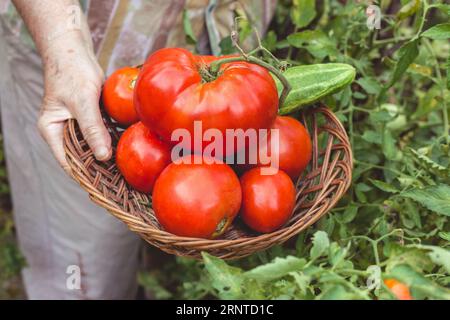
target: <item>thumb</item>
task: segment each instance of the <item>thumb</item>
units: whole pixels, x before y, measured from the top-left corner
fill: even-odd
[[[111,138],[103,122],[99,108],[99,97],[95,94],[84,94],[76,102],[76,106],[72,106],[72,112],[78,122],[81,131],[84,138],[93,152],[97,160],[103,161],[110,160],[112,152],[111,145]]]

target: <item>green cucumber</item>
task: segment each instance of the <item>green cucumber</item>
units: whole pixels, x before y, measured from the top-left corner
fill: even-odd
[[[353,81],[355,77],[355,70],[351,65],[338,63],[330,63],[326,64],[317,64],[292,67],[286,70],[283,74],[286,77],[292,88],[289,94],[282,105],[279,110],[279,114],[286,114],[294,112],[303,106],[311,104],[325,97],[342,89]],[[281,82],[274,76],[277,87],[279,93],[281,93],[283,86]]]

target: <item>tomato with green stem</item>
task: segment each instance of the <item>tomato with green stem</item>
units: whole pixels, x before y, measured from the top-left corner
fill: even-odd
[[[178,48],[166,48],[156,52],[149,57],[143,66],[136,84],[135,97],[136,109],[141,120],[155,131],[165,141],[174,144],[179,141],[172,141],[172,134],[178,129],[188,130],[192,139],[181,142],[185,148],[198,152],[203,151],[212,141],[203,141],[200,145],[194,144],[194,126],[196,121],[202,125],[202,130],[215,129],[224,137],[216,156],[220,157],[231,154],[242,148],[244,143],[234,140],[235,148],[226,148],[226,129],[268,129],[274,122],[278,108],[278,92],[274,81],[270,73],[263,67],[243,60],[239,57],[233,57],[221,58],[209,56],[197,56],[184,49]],[[228,63],[220,59],[230,59]]]

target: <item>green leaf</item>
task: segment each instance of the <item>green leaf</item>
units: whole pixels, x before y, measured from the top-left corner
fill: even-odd
[[[443,239],[449,241],[450,241],[450,232],[445,232],[441,231],[443,232],[439,232],[439,236]]]
[[[425,207],[437,213],[445,215],[450,217],[450,186],[443,184],[438,184],[440,185],[429,186],[422,189],[413,189],[399,194],[404,197],[410,198],[421,204]]]
[[[398,115],[399,109],[399,107],[395,104],[389,103],[385,103],[380,106],[380,109],[383,110],[387,111],[390,115],[392,119],[393,118]]]
[[[374,123],[384,123],[389,121],[393,118],[391,114],[386,110],[381,110],[379,111],[375,111],[371,112],[369,116],[371,121]]]
[[[310,254],[311,259],[316,259],[325,254],[325,253],[328,249],[330,245],[329,239],[327,233],[323,231],[318,231],[314,234],[313,239],[313,245],[311,249]]]
[[[416,181],[417,180],[412,177],[407,176],[403,177],[401,176],[396,179],[400,182],[401,186],[402,187],[404,188],[412,186]]]
[[[349,300],[356,299],[355,295],[346,289],[344,286],[340,285],[328,285],[324,291],[318,296],[317,297],[318,300]]]
[[[345,248],[340,247],[336,242],[332,242],[330,246],[329,255],[329,260],[331,265],[336,269],[345,264],[346,261],[344,260],[348,253],[348,251],[350,247],[350,242],[349,242],[347,247]]]
[[[411,228],[415,227],[422,228],[421,216],[420,215],[420,210],[414,201],[410,199],[406,199],[404,203],[404,213],[401,217],[402,221],[404,221],[408,220],[407,224],[411,224]],[[405,219],[405,218],[409,218],[410,219]],[[404,222],[405,226],[407,225]]]
[[[291,8],[291,18],[296,27],[300,29],[305,27],[309,25],[316,16],[315,4],[315,0],[293,0],[293,8]]]
[[[400,191],[398,190],[390,184],[387,183],[380,180],[370,179],[369,177],[369,179],[373,185],[374,185],[379,189],[386,192],[391,193],[396,193]]]
[[[360,100],[363,100],[367,98],[368,97],[364,94],[360,92],[356,91],[357,92],[353,92],[353,98]]]
[[[367,78],[361,78],[356,81],[368,94],[376,95],[379,94],[379,93],[381,89],[381,85],[373,78],[365,77]]]
[[[383,133],[383,139],[382,148],[383,152],[387,159],[392,160],[396,160],[397,158],[398,150],[396,146],[396,142],[392,135],[392,134],[389,130],[385,130]]]
[[[287,114],[295,111],[301,107],[307,105],[314,103],[321,99],[342,89],[351,83],[355,76],[355,70],[351,65],[336,63],[319,64],[300,66],[290,68],[284,72],[284,76],[286,77],[292,88],[283,105],[278,112],[281,114]],[[279,93],[281,93],[283,86],[279,80],[275,79]]]
[[[335,41],[329,38],[323,31],[319,30],[308,30],[292,34],[287,37],[288,42],[293,46],[297,48],[303,48],[307,50],[316,58],[321,60],[328,56],[334,56],[338,54]]]
[[[439,24],[432,27],[427,30],[420,35],[435,40],[440,40],[449,39],[450,37],[450,23],[442,23],[444,24]]]
[[[232,40],[230,36],[226,37],[225,37],[220,41],[219,45],[220,49],[220,54],[225,55],[227,55],[232,54],[236,52],[236,49],[233,44]]]
[[[419,0],[411,0],[405,5],[401,8],[397,14],[397,18],[400,20],[402,20],[416,13],[420,6],[421,1]]]
[[[425,245],[418,245],[417,247],[422,249],[429,250],[428,254],[431,260],[436,264],[444,267],[446,271],[450,274],[450,250],[443,248],[435,246]]]
[[[145,288],[149,288],[156,299],[169,299],[174,295],[163,287],[161,285],[156,278],[151,275],[153,274],[140,272],[139,274],[138,272],[138,277],[137,282]]]
[[[436,7],[438,9],[442,12],[448,15],[450,15],[450,5],[446,4],[442,4],[438,3],[439,4],[434,4],[430,5],[430,9],[432,7]]]
[[[244,276],[254,279],[262,281],[269,281],[273,280],[278,279],[287,275],[292,272],[301,271],[306,263],[306,259],[302,259],[292,256],[288,256],[284,258],[277,257],[271,262],[264,265],[259,266],[251,270],[244,273]]]
[[[294,272],[288,274],[293,277],[296,284],[300,290],[303,296],[307,294],[308,287],[310,283],[311,279],[312,278],[302,273]]]
[[[398,60],[396,63],[391,79],[384,89],[386,90],[393,86],[402,76],[408,68],[415,60],[419,53],[418,44],[418,39],[408,42],[401,47],[398,52],[399,56]]]
[[[182,15],[183,22],[183,26],[186,38],[187,43],[190,44],[195,44],[197,43],[197,39],[193,31],[191,23],[189,17],[187,9],[183,10],[183,17]]]
[[[393,131],[396,131],[404,129],[410,125],[410,123],[409,121],[404,114],[400,114],[402,115],[399,115],[391,121],[386,125],[386,129]]]
[[[20,273],[21,269],[27,265],[25,258],[19,249],[15,244],[8,241],[4,242],[4,239],[0,238],[0,276],[12,277],[19,273]],[[6,227],[4,225],[0,230],[0,236],[4,236],[11,232],[9,229],[12,228],[12,222],[9,222]]]
[[[345,210],[342,215],[338,216],[337,217],[338,221],[345,224],[351,222],[356,216],[358,211],[358,207],[354,205],[349,205]]]
[[[416,120],[428,114],[439,107],[439,102],[438,104],[437,97],[438,97],[440,93],[440,89],[436,86],[431,88],[421,97],[420,98],[418,102],[418,107],[415,112],[410,116],[414,120]]]
[[[372,130],[365,130],[363,136],[362,134],[362,138],[366,141],[370,143],[379,144],[379,146],[382,142],[382,138],[380,134],[379,133]]]
[[[415,271],[422,272],[425,270],[429,270],[433,268],[433,264],[430,258],[424,251],[414,247],[412,248],[407,248],[398,244],[394,243],[389,243],[390,251],[388,252],[389,258],[386,265],[386,271],[390,272],[396,265],[407,264],[413,267]]]
[[[355,189],[355,193],[357,197],[360,202],[365,203],[367,202],[367,198],[365,194],[366,193],[372,190],[372,188],[366,184],[361,182],[361,183],[356,184]]]
[[[219,296],[223,299],[238,299],[242,297],[242,291],[241,287],[243,280],[242,273],[241,269],[230,266],[222,260],[206,253],[202,252],[203,260],[205,264],[205,268],[211,280],[212,285],[214,289],[218,290]]]
[[[428,157],[427,158],[426,153],[421,152],[411,148],[409,149],[414,156],[417,160],[419,162],[425,167],[429,170],[442,173],[442,174],[446,174],[447,173],[449,169],[437,163]]]
[[[272,30],[266,34],[266,35],[263,41],[263,46],[268,50],[272,52],[276,50],[277,42],[277,37],[276,33]]]
[[[367,298],[367,294],[363,288],[358,288],[352,284],[351,284],[350,280],[348,281],[340,275],[330,270],[326,270],[320,274],[319,281],[322,285],[323,289],[322,294],[318,295],[317,299],[334,299],[363,299]],[[342,291],[337,293],[335,289],[342,285],[343,285],[347,291]],[[329,293],[333,291],[333,294]]]
[[[409,68],[408,71],[409,72],[423,76],[429,78],[431,78],[432,74],[432,68],[422,65],[414,63],[412,63]]]

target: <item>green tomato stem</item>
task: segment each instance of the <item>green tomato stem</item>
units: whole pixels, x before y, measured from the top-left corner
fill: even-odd
[[[256,57],[248,55],[243,56],[239,56],[220,59],[215,61],[210,64],[209,71],[212,75],[218,75],[221,66],[227,63],[238,62],[247,62],[255,64],[263,67],[276,76],[280,80],[283,85],[283,90],[279,98],[279,106],[280,108],[283,104],[291,89],[291,86],[286,78],[280,70]]]
[[[450,144],[450,137],[449,133],[450,129],[449,123],[448,116],[447,104],[445,90],[446,92],[446,86],[444,77],[443,77],[439,67],[439,62],[430,43],[428,39],[422,38],[426,48],[435,61],[435,70],[438,81],[436,82],[438,85],[442,99],[442,103],[443,125],[443,133],[442,137],[445,138],[446,144]]]

